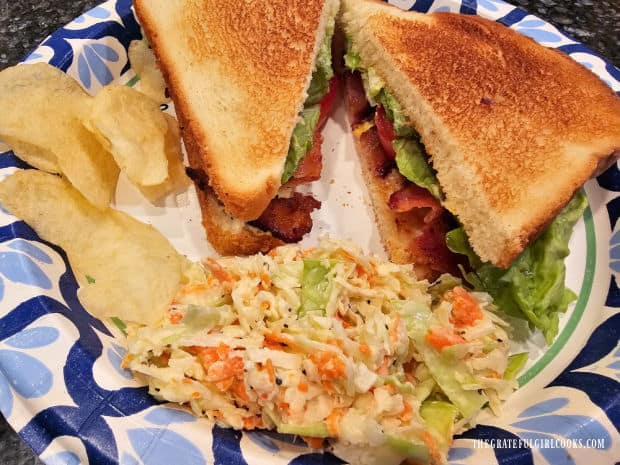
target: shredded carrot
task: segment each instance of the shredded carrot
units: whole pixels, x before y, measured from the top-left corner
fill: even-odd
[[[134,357],[134,355],[130,354],[129,354],[125,356],[120,365],[121,368],[123,369],[127,368],[129,364]]]
[[[326,417],[326,422],[328,430],[333,436],[338,436],[339,432],[339,423],[341,416],[342,418],[342,413],[340,409],[335,409]]]
[[[388,356],[386,355],[381,365],[376,369],[376,373],[381,375],[385,375],[388,374],[389,370],[388,370],[390,362]]]
[[[304,392],[308,392],[308,385],[306,382],[300,381],[297,387],[299,391]]]
[[[430,454],[433,459],[433,462],[437,463],[441,463],[441,455],[436,441],[431,434],[426,430],[423,435],[423,439],[427,446],[429,450]]]
[[[233,385],[236,378],[232,377],[228,377],[228,378],[222,380],[215,383],[216,387],[222,391],[223,392],[229,391]]]
[[[260,285],[261,289],[265,290],[269,290],[271,287],[271,280],[268,274],[262,272],[260,275],[261,280]]]
[[[350,327],[353,325],[346,320],[337,312],[335,314],[335,318],[340,322],[345,329]]]
[[[183,318],[183,314],[180,312],[172,311],[174,312],[170,312],[169,316],[169,320],[172,324],[176,324],[180,323]]]
[[[247,394],[246,387],[244,381],[241,379],[236,379],[231,387],[231,392],[239,399],[245,402],[249,402],[250,400]]]
[[[394,385],[390,384],[386,384],[385,386],[388,391],[392,394],[396,394],[398,391],[397,389]]]
[[[216,352],[220,360],[226,360],[229,356],[230,351],[230,347],[226,344],[224,343],[222,341],[216,349]]]
[[[308,249],[304,251],[303,252],[303,257],[307,257],[310,256],[316,252],[316,248],[314,247]]]
[[[333,384],[328,380],[324,380],[323,379],[322,384],[328,393],[331,394],[335,392],[335,390]]]
[[[370,347],[366,344],[364,343],[360,343],[359,345],[359,349],[362,354],[367,355],[371,355],[372,352]]]
[[[282,350],[286,347],[294,348],[298,346],[293,340],[285,335],[278,333],[271,332],[264,334],[264,346],[271,349]]]
[[[262,301],[260,306],[261,310],[265,311],[269,309],[271,305],[269,301]]]
[[[401,321],[400,314],[397,313],[393,324],[390,328],[389,332],[390,340],[392,344],[396,344],[398,340],[398,328],[400,324]]]
[[[272,249],[266,254],[269,256],[273,258],[274,257],[278,254],[277,253],[276,249]]]
[[[412,414],[413,410],[412,406],[407,402],[403,400],[403,404],[404,406],[403,410],[399,415],[399,419],[400,417],[401,421],[406,422],[411,420],[413,416]]]
[[[205,259],[204,264],[208,267],[212,274],[216,279],[222,283],[227,290],[231,291],[234,283],[237,279],[212,258],[209,257]]]
[[[316,365],[318,372],[322,377],[332,379],[338,377],[343,377],[345,374],[345,364],[339,356],[333,352],[323,351],[319,351],[311,354],[309,357],[312,362]]]
[[[240,357],[234,357],[226,361],[217,361],[213,363],[208,367],[207,372],[206,380],[210,382],[217,382],[238,376],[243,375],[243,359]]]
[[[213,347],[202,347],[196,354],[202,365],[206,368],[210,366],[215,362],[219,360],[219,356],[217,352],[217,348]]]
[[[255,417],[247,417],[243,419],[243,421],[244,429],[249,430],[253,430],[253,429],[261,427],[262,423],[263,422],[259,419]]]
[[[275,383],[275,370],[273,366],[272,361],[269,357],[265,363],[265,367],[267,371],[269,377],[269,381],[273,384]]]
[[[473,296],[460,286],[457,286],[447,293],[447,298],[452,304],[451,321],[456,327],[470,326],[483,317],[479,304]]]
[[[301,437],[311,449],[321,449],[323,446],[324,440],[323,438],[319,438],[306,436],[301,436]]]
[[[192,382],[193,381],[189,378],[183,378],[182,383],[185,384],[191,384]]]
[[[446,347],[465,342],[465,339],[446,328],[430,328],[425,337],[426,341],[432,346],[438,350],[442,351],[441,350]]]
[[[194,399],[198,399],[202,397],[202,394],[200,392],[196,391],[194,391],[193,393],[192,391],[191,397]]]

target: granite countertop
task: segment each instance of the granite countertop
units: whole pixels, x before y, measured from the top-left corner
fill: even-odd
[[[513,3],[551,22],[608,59],[617,66],[620,66],[620,2],[614,0],[512,0]],[[52,32],[100,2],[96,0],[27,0],[11,2],[3,0],[0,6],[0,69],[14,64]],[[4,465],[36,465],[43,464],[22,441],[0,415],[0,462]]]

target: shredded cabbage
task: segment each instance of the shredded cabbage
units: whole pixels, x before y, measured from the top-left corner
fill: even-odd
[[[365,256],[352,244],[325,240],[315,249],[304,251],[295,246],[284,246],[267,255],[204,261],[204,267],[193,267],[179,290],[165,320],[158,327],[127,326],[127,352],[123,365],[148,378],[149,392],[157,398],[187,405],[194,413],[235,429],[270,429],[332,442],[345,455],[355,455],[353,450],[369,450],[362,463],[375,463],[372,458],[396,464],[406,458],[444,460],[455,427],[475,424],[475,418],[485,403],[492,402],[494,409],[517,385],[507,374],[509,341],[499,318],[488,311],[492,299],[484,293],[469,293],[445,275],[431,295],[427,281],[418,281],[411,265],[396,265]]]

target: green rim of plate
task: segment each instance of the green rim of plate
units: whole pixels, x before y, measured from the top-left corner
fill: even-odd
[[[563,348],[575,329],[582,317],[590,297],[593,284],[596,264],[596,241],[592,213],[589,203],[583,215],[585,225],[586,235],[586,260],[584,277],[579,295],[579,298],[571,315],[563,330],[539,360],[522,375],[518,379],[519,387],[523,386],[531,380],[549,365],[549,364]]]

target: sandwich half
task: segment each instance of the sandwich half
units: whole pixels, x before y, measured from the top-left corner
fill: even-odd
[[[291,192],[295,186],[319,178],[321,169],[320,128],[326,117],[335,91],[331,61],[331,40],[339,0],[258,0],[250,2],[234,2],[230,0],[134,0],[135,10],[165,79],[178,116],[191,168],[188,172],[196,184],[208,238],[217,251],[224,254],[248,254],[268,250],[277,244],[298,241],[312,226],[310,212],[321,204],[311,197]],[[284,184],[286,195],[278,196]],[[296,214],[287,220],[290,211]]]
[[[557,332],[558,315],[575,296],[564,286],[565,264],[571,230],[587,204],[577,191],[600,166],[607,164],[620,147],[620,100],[598,77],[560,52],[546,48],[500,24],[479,17],[447,13],[422,14],[409,12],[372,0],[343,0],[340,21],[348,41],[345,97],[383,241],[393,261],[421,262],[421,270],[431,277],[460,265],[470,269],[464,276],[473,285],[492,294],[498,306],[542,329],[549,342]]]

